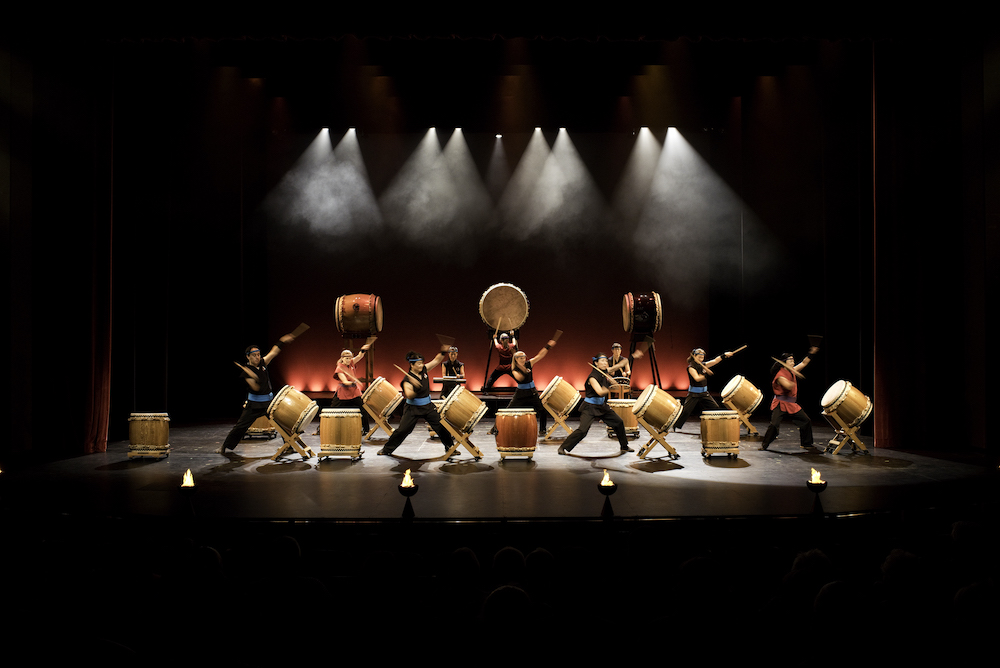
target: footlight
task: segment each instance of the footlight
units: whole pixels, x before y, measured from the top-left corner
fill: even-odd
[[[820,474],[815,468],[811,468],[811,475],[806,484],[808,489],[815,494],[813,510],[813,514],[821,515],[823,511],[819,495],[827,488],[827,482],[821,479]]]
[[[182,479],[179,489],[182,498],[187,500],[189,509],[192,516],[195,515],[193,504],[193,496],[197,488],[195,484],[191,470],[187,469]]]
[[[407,469],[401,482],[398,487],[399,493],[405,497],[406,501],[403,512],[402,517],[407,519],[411,519],[415,516],[410,499],[417,493],[419,486],[413,480],[411,476],[411,469]]]
[[[605,496],[605,500],[601,515],[602,519],[609,519],[613,518],[614,514],[610,500],[610,496],[614,494],[617,489],[617,485],[611,480],[608,470],[604,468],[604,475],[598,486],[600,493]]]

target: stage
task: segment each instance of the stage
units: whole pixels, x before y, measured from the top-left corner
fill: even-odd
[[[392,457],[377,455],[385,434],[377,431],[372,443],[365,442],[360,460],[343,457],[304,460],[296,453],[271,461],[282,440],[245,440],[232,455],[216,452],[231,427],[230,423],[170,428],[170,455],[164,459],[128,458],[128,442],[112,442],[105,453],[71,458],[4,473],[8,502],[29,513],[45,508],[52,512],[113,517],[168,517],[192,513],[203,518],[383,521],[400,518],[405,501],[396,489],[408,468],[420,489],[411,502],[418,521],[476,521],[554,519],[587,520],[601,517],[604,498],[597,489],[606,469],[618,488],[611,501],[615,517],[626,519],[729,517],[765,518],[806,516],[814,511],[815,494],[805,487],[813,467],[829,485],[819,498],[826,514],[882,513],[965,504],[993,492],[997,474],[985,457],[953,461],[933,455],[871,448],[872,455],[852,454],[849,444],[836,456],[821,449],[833,435],[832,429],[813,422],[817,449],[803,450],[798,445],[798,430],[787,424],[768,452],[758,450],[760,442],[742,437],[738,458],[716,455],[703,459],[697,419],[666,438],[681,456],[674,460],[658,444],[643,461],[634,453],[618,454],[617,444],[598,422],[569,457],[556,454],[564,432],[559,426],[550,442],[540,441],[533,458],[509,457],[501,463],[488,418],[479,423],[470,439],[484,455],[478,461],[461,446],[452,460],[441,460],[444,448],[422,422]],[[187,469],[191,469],[197,489],[189,500],[178,488]],[[318,419],[308,429],[302,440],[319,454]],[[629,442],[638,451],[648,436],[640,427],[640,437]],[[754,423],[762,434],[767,423]]]

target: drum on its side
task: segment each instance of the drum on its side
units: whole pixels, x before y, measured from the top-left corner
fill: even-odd
[[[870,415],[873,407],[871,400],[848,381],[844,380],[839,380],[832,385],[823,396],[821,403],[826,414],[836,414],[850,429],[862,424]]]
[[[506,283],[500,283],[492,286],[484,292],[480,300],[479,309],[482,320],[492,331],[501,330],[517,330],[526,322],[529,310],[529,304],[525,293],[516,286]]]
[[[169,418],[167,413],[131,413],[129,419],[129,436],[130,442],[129,449],[130,455],[142,453],[147,453],[152,456],[160,456],[169,451]]]
[[[383,318],[382,304],[380,298],[373,294],[352,294],[338,297],[334,307],[334,316],[338,332],[349,334],[376,334],[382,330]]]
[[[736,411],[721,410],[719,411],[704,411],[701,416],[701,427],[702,455],[707,456],[716,453],[739,454],[740,422]]]
[[[649,384],[635,401],[632,411],[636,417],[642,419],[658,432],[668,430],[681,414],[682,404],[674,397],[654,384]]]
[[[320,415],[320,432],[321,450],[338,449],[357,449],[361,447],[363,432],[360,408],[325,408]]]
[[[497,436],[496,441],[497,449],[502,452],[535,450],[536,444],[538,420],[534,410],[523,408],[506,408],[497,410],[496,419]]]
[[[761,391],[757,388],[747,379],[741,375],[737,375],[730,380],[725,387],[722,394],[722,402],[732,404],[739,411],[745,414],[750,414],[758,407],[763,397]]]
[[[626,332],[650,333],[658,331],[662,325],[662,309],[660,295],[655,292],[634,294],[630,292],[624,295],[622,304],[623,326]]]
[[[291,385],[286,385],[279,391],[270,404],[267,410],[268,417],[289,434],[296,434],[303,433],[319,411],[317,403]]]
[[[459,384],[448,396],[440,408],[440,412],[447,421],[457,430],[461,432],[469,433],[483,416],[489,408],[480,399]]]
[[[363,403],[367,406],[377,415],[386,416],[390,415],[403,400],[402,394],[383,377],[380,376],[373,380],[362,396]]]
[[[541,402],[552,409],[558,415],[567,415],[578,405],[581,400],[581,395],[579,391],[560,376],[556,376],[550,382],[540,396]]]

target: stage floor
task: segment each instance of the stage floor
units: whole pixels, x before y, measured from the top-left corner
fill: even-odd
[[[841,514],[959,506],[995,496],[996,470],[986,455],[957,459],[874,448],[871,455],[851,454],[848,445],[838,455],[798,448],[798,431],[788,424],[768,452],[760,451],[758,441],[743,439],[738,459],[720,455],[703,459],[697,420],[667,438],[681,456],[673,461],[659,445],[642,461],[633,453],[618,455],[617,444],[598,423],[569,457],[556,454],[560,439],[539,444],[533,458],[499,458],[494,437],[487,434],[492,422],[483,419],[470,439],[485,455],[478,461],[462,447],[452,461],[440,460],[445,448],[421,424],[392,457],[376,455],[384,439],[364,444],[362,459],[336,458],[302,460],[296,453],[272,462],[281,439],[244,441],[233,456],[216,453],[231,424],[170,428],[171,455],[163,459],[128,459],[128,442],[111,442],[108,451],[4,472],[6,503],[25,510],[109,516],[171,516],[194,512],[202,518],[319,519],[376,521],[401,517],[405,501],[396,488],[408,468],[420,489],[411,502],[418,520],[525,519],[584,519],[600,517],[605,499],[597,490],[605,468],[618,487],[611,500],[615,516],[626,518],[775,517],[808,515],[814,510],[814,494],[805,485],[813,467],[829,485],[820,498],[824,513]],[[198,488],[190,501],[177,490],[187,468],[191,470]],[[814,426],[816,442],[824,445],[834,434],[828,427]],[[319,453],[315,421],[302,439]],[[642,429],[640,439],[629,441],[637,451],[647,438]]]

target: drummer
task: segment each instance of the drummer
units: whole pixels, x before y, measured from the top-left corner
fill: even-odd
[[[490,392],[494,383],[502,376],[511,374],[511,367],[513,355],[518,349],[517,339],[505,332],[499,336],[499,339],[494,338],[494,345],[498,354],[498,365],[492,372],[483,390],[486,393]]]
[[[357,407],[361,412],[363,433],[367,434],[370,427],[367,412],[363,409],[362,390],[362,382],[357,378],[356,366],[363,358],[371,346],[366,342],[356,356],[348,349],[343,350],[337,365],[334,376],[338,382],[332,408]]]
[[[525,352],[519,351],[514,354],[511,374],[517,382],[517,388],[507,408],[533,408],[537,417],[539,429],[539,436],[545,435],[546,431],[548,413],[541,403],[532,375],[533,366],[543,359],[551,348],[556,345],[556,341],[552,339],[529,361]],[[496,435],[498,427],[494,426],[490,433]]]
[[[689,381],[688,395],[685,399],[682,411],[674,426],[674,431],[679,431],[688,418],[696,409],[707,410],[720,410],[719,405],[707,390],[708,377],[714,374],[709,369],[723,360],[732,356],[733,352],[726,352],[709,361],[705,361],[706,354],[703,348],[694,348],[689,355],[687,370]]]
[[[458,360],[458,348],[455,346],[450,346],[447,357],[443,363],[444,376],[454,378],[465,378],[464,364]],[[442,387],[440,397],[443,399],[450,395],[459,382],[449,380],[442,382]]]
[[[558,454],[568,454],[588,433],[591,423],[595,420],[601,420],[616,433],[620,446],[620,453],[633,452],[633,448],[629,447],[623,420],[606,404],[612,383],[609,372],[608,357],[600,352],[593,360],[593,369],[586,382],[585,395],[580,414],[580,422],[578,428],[568,436],[558,450]]]
[[[614,378],[618,379],[619,388],[612,388],[612,390],[618,392],[622,396],[629,391],[631,371],[629,357],[622,357],[622,347],[620,343],[616,342],[611,346],[612,354],[609,360],[609,371]]]
[[[799,372],[809,364],[812,356],[818,352],[818,347],[812,346],[801,362],[795,364],[794,355],[785,352],[779,358],[783,363],[775,362],[771,368],[771,373],[775,374],[772,383],[773,397],[771,405],[772,414],[769,426],[762,440],[760,450],[766,450],[779,434],[779,427],[785,416],[789,417],[794,425],[800,429],[800,448],[810,448],[814,447],[811,419],[797,402],[797,377],[795,372]]]
[[[442,363],[446,353],[450,351],[448,346],[442,346],[441,351],[429,362],[425,364],[423,356],[415,351],[408,352],[406,358],[409,363],[409,370],[401,382],[401,389],[405,399],[405,406],[399,425],[378,453],[380,455],[390,455],[414,429],[419,418],[425,419],[440,439],[447,452],[454,444],[451,435],[443,426],[437,409],[430,399],[430,378],[427,372]]]
[[[248,346],[245,351],[247,365],[242,367],[242,376],[249,388],[245,405],[238,422],[231,430],[219,450],[219,454],[226,454],[228,450],[234,450],[254,421],[265,415],[274,396],[268,373],[268,368],[272,360],[281,352],[282,346],[295,340],[295,336],[287,333],[276,342],[267,354],[262,357],[260,347],[255,345]]]

